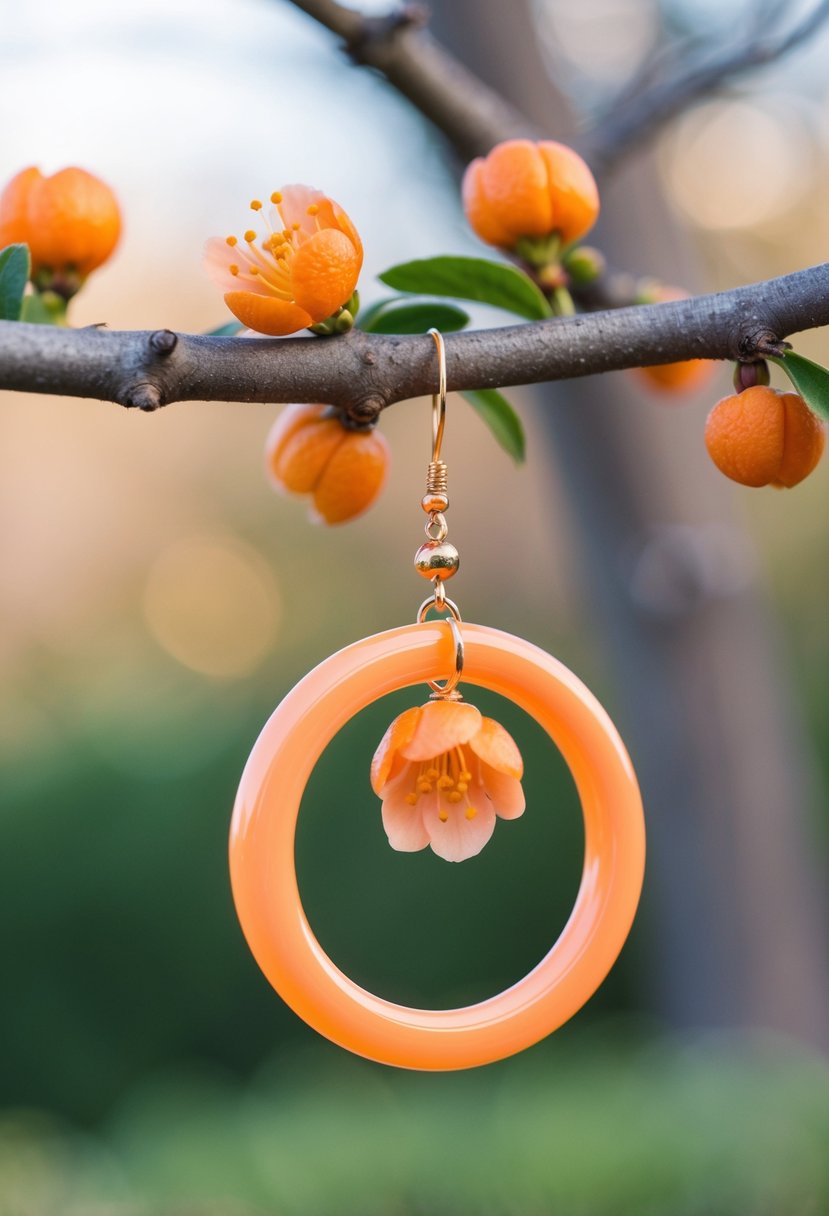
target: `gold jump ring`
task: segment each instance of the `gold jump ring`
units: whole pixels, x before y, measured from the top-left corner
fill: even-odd
[[[441,604],[438,600],[437,594],[431,596],[421,605],[417,615],[417,622],[422,624],[432,606],[441,612],[449,611],[446,622],[449,626],[452,634],[454,653],[455,670],[443,684],[431,679],[426,681],[435,696],[442,698],[454,692],[461,679],[464,663],[464,644],[460,626],[462,622],[460,612],[456,604],[444,594]]]

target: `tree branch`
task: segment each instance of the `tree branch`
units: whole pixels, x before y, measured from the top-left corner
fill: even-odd
[[[701,97],[712,93],[725,82],[779,59],[809,38],[829,17],[829,0],[820,1],[789,29],[776,28],[752,32],[746,40],[718,55],[697,59],[678,76],[673,73],[657,80],[624,103],[611,105],[604,119],[578,141],[578,148],[599,178],[606,175],[635,147],[647,141],[663,126]],[[780,4],[776,15],[781,19],[791,10],[789,4]],[[676,69],[678,56],[669,67]]]
[[[322,401],[339,406],[357,420],[370,420],[391,403],[434,391],[436,380],[435,350],[430,338],[369,335],[356,330],[344,337],[272,340],[176,335],[168,331],[113,332],[97,327],[73,330],[15,322],[0,322],[0,388],[107,400],[148,411],[179,400],[221,400],[247,402]],[[452,390],[545,382],[613,370],[701,357],[749,360],[776,349],[787,335],[829,323],[829,264],[722,293],[653,305],[618,309],[496,329],[446,336],[448,387]]]
[[[0,388],[103,399],[149,411],[178,400],[278,401],[323,401],[344,408],[356,419],[370,419],[389,404],[433,390],[435,374],[433,345],[423,337],[372,336],[356,332],[338,339],[249,340],[173,334],[169,331],[117,333],[98,328],[71,330],[0,321]],[[711,296],[637,308],[622,308],[501,329],[450,335],[446,341],[449,388],[459,389],[535,383],[698,357],[751,359],[793,332],[829,323],[829,264],[777,279]],[[340,36],[356,61],[377,68],[466,155],[485,153],[496,141],[516,135],[538,135],[524,117],[444,50],[422,29],[422,11],[410,5],[385,18],[368,18],[332,0],[294,0],[295,5]],[[810,17],[781,42],[755,47],[752,62],[763,62],[805,37],[829,13],[829,0],[822,0]]]
[[[292,0],[293,4],[341,38],[349,55],[358,63],[379,70],[396,90],[404,96],[446,136],[460,156],[467,159],[487,153],[495,143],[512,138],[542,138],[543,134],[497,92],[489,87],[439,44],[422,27],[427,15],[418,6],[405,4],[385,18],[370,18],[333,0]]]

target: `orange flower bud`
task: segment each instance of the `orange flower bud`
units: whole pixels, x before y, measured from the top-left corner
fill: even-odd
[[[0,195],[0,248],[18,242],[27,244],[31,253],[33,278],[45,273],[83,277],[104,263],[111,255],[120,237],[121,221],[119,207],[113,191],[100,179],[80,168],[69,167],[45,178],[37,167],[29,167],[16,174]]]
[[[386,439],[376,427],[369,430],[353,430],[345,428],[328,406],[313,404],[294,404],[286,407],[273,426],[266,443],[267,468],[274,485],[282,492],[298,495],[310,495],[312,503],[310,517],[316,522],[335,524],[352,519],[366,511],[376,499],[385,484],[389,461],[389,451]]]
[[[265,232],[248,229],[240,242],[235,236],[210,239],[205,249],[205,269],[224,293],[225,304],[246,327],[269,336],[283,336],[325,321],[338,312],[353,296],[364,256],[359,235],[343,209],[319,191],[305,185],[291,185],[271,194],[271,212],[266,212],[261,201],[253,200],[251,208]]]
[[[590,169],[577,153],[565,145],[552,141],[535,142],[518,139],[504,142],[496,146],[487,157],[474,160],[467,168],[462,185],[463,204],[468,222],[477,235],[488,244],[511,250],[523,239],[537,239],[558,235],[563,245],[579,239],[593,226],[599,211],[598,190]]]
[[[802,480],[815,468],[824,450],[825,426],[798,394],[780,393],[769,387],[759,385],[720,400],[711,410],[705,426],[705,442],[712,460],[727,477],[741,484],[754,487],[770,485],[780,488],[791,488]]]
[[[696,359],[651,366],[632,370],[647,387],[658,392],[670,394],[680,394],[689,393],[701,387],[712,377],[716,364],[713,360]]]

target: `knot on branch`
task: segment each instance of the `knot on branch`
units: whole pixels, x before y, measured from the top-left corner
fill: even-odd
[[[177,335],[168,329],[162,329],[151,333],[149,340],[149,345],[153,353],[159,355],[167,355],[173,352],[178,340]]]
[[[367,395],[351,402],[341,410],[345,420],[357,429],[363,429],[373,426],[379,418],[385,403],[375,396]]]
[[[426,7],[417,3],[404,3],[394,11],[379,17],[366,17],[360,24],[356,31],[348,36],[345,43],[346,52],[356,64],[365,64],[372,60],[374,52],[389,47],[401,33],[409,29],[423,28],[428,22],[429,13]]]
[[[159,388],[151,382],[141,382],[128,387],[120,398],[120,403],[127,408],[137,408],[144,412],[153,412],[164,404]]]
[[[780,356],[784,354],[785,350],[790,348],[790,344],[781,340],[775,333],[766,326],[757,325],[747,329],[741,329],[732,345],[733,357],[740,362],[753,362],[764,356]]]

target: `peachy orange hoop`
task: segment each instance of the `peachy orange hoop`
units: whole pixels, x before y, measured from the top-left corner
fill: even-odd
[[[230,865],[235,906],[248,944],[268,980],[294,1011],[319,1032],[357,1054],[391,1065],[424,1070],[461,1069],[489,1063],[531,1046],[566,1021],[590,998],[612,966],[629,932],[642,888],[645,845],[641,798],[630,760],[610,718],[583,684],[560,662],[528,642],[492,628],[462,623],[456,605],[446,597],[442,583],[458,569],[457,551],[446,542],[446,468],[439,459],[445,392],[443,348],[437,337],[442,376],[433,432],[433,457],[423,509],[428,513],[427,542],[417,551],[416,566],[433,580],[434,595],[421,606],[416,623],[360,640],[323,661],[288,694],[265,725],[243,773],[231,824]],[[479,852],[491,835],[497,818],[514,819],[524,811],[521,752],[503,727],[465,702],[456,688],[462,673],[464,682],[485,687],[508,698],[539,722],[567,761],[581,800],[585,832],[584,866],[577,900],[564,930],[542,961],[523,979],[498,995],[463,1009],[431,1010],[404,1007],[368,992],[342,973],[317,942],[301,904],[295,868],[295,829],[302,795],[312,770],[330,740],[361,709],[395,690],[425,682],[433,691],[428,704],[405,711],[390,726],[372,761],[372,785],[383,800],[383,824],[393,847],[407,852],[430,846],[438,855],[456,862]],[[428,620],[432,609],[447,619]]]
[[[445,622],[431,621],[400,628],[359,641],[325,660],[288,694],[265,726],[244,771],[232,821],[230,850],[232,885],[238,915],[251,950],[269,981],[300,1017],[336,1043],[372,1060],[415,1069],[459,1069],[492,1062],[528,1047],[564,1023],[588,1000],[611,968],[627,936],[638,903],[644,868],[644,833],[641,800],[629,758],[610,719],[593,696],[567,668],[532,644],[494,629],[464,624],[465,680],[491,689],[513,700],[540,723],[560,749],[571,770],[582,801],[585,830],[585,854],[581,886],[571,917],[551,951],[524,979],[502,993],[471,1007],[441,1011],[404,1008],[367,992],[342,973],[320,947],[306,919],[299,896],[294,861],[295,827],[302,793],[316,761],[330,740],[355,713],[376,699],[399,688],[443,675],[451,669],[453,640]]]

